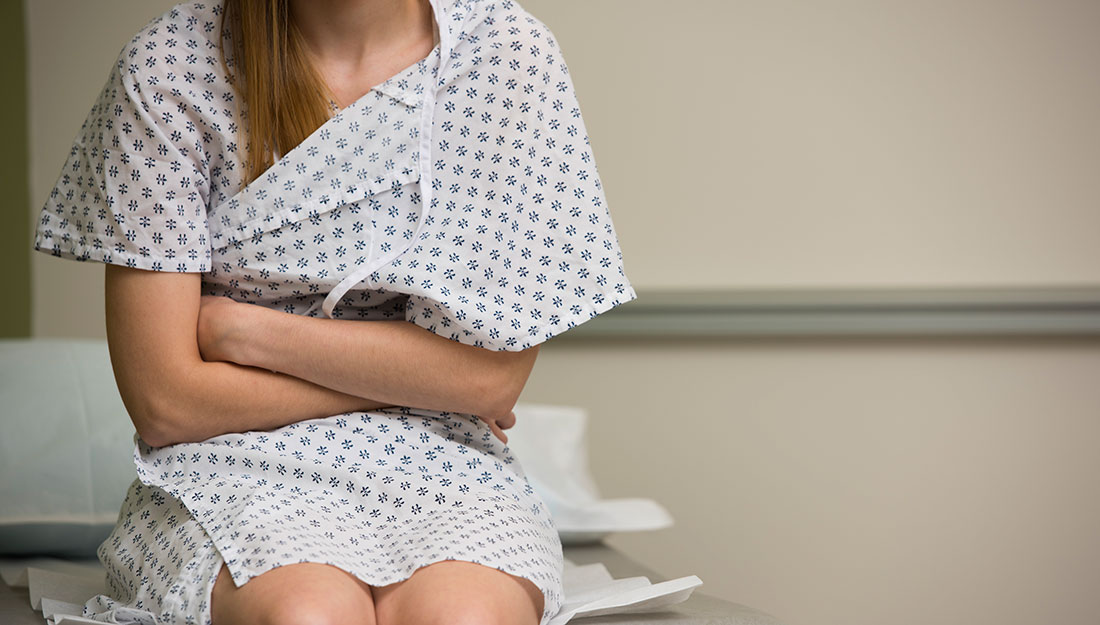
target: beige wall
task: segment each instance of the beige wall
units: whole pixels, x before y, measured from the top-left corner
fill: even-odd
[[[668,506],[678,524],[662,532],[614,535],[609,542],[670,576],[697,574],[704,580],[702,591],[771,612],[791,625],[1031,625],[1042,623],[1086,625],[1100,622],[1100,453],[1100,340],[1001,340],[731,341],[607,343],[543,349],[523,400],[585,405],[591,412],[592,469],[606,496],[652,496]]]
[[[523,4],[555,31],[571,68],[628,264],[643,286],[700,287],[1090,284],[1100,283],[1100,114],[1100,31],[1100,3],[1086,0],[687,0],[529,0]]]
[[[27,24],[30,165],[31,229],[37,224],[38,212],[56,181],[78,131],[107,79],[113,62],[129,39],[151,19],[174,4],[163,0],[116,0],[89,2],[74,0],[24,0]],[[104,336],[103,269],[99,263],[79,263],[32,252],[32,327],[34,336]]]
[[[1100,81],[1100,4],[1092,2],[855,2],[656,2],[652,0],[529,0],[523,4],[552,27],[570,61],[632,279],[638,290],[677,286],[786,287],[799,286],[1100,284],[1100,178]],[[820,340],[618,341],[547,344],[522,400],[582,405],[590,409],[593,469],[607,496],[652,496],[671,508],[678,525],[662,532],[614,536],[611,542],[670,576],[699,574],[706,592],[772,612],[791,625],[1100,623],[1100,453],[1100,340]],[[132,33],[171,2],[140,0],[35,0],[27,2],[32,216],[42,203],[114,57]],[[102,336],[102,267],[33,255],[36,336]]]

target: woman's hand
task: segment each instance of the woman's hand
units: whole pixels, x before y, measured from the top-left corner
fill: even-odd
[[[516,421],[514,411],[510,411],[508,416],[498,418],[480,417],[478,418],[487,423],[494,435],[506,444],[508,439],[503,430],[508,429],[514,426]]]
[[[256,311],[257,307],[237,302],[228,297],[205,295],[200,298],[197,334],[200,353],[204,361],[211,362],[215,361],[232,362],[245,365],[234,351],[234,346],[241,344],[240,337],[247,327],[248,315]]]

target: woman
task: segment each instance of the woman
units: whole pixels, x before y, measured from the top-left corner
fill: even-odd
[[[549,514],[505,445],[513,409],[543,341],[636,296],[628,280],[567,69],[550,32],[512,0],[273,0],[184,2],[145,26],[124,49],[79,135],[38,223],[35,248],[61,257],[106,263],[107,334],[117,383],[137,432],[134,458],[139,478],[129,489],[114,532],[99,548],[111,591],[86,603],[85,616],[126,623],[154,616],[162,623],[545,623],[561,606],[561,546]]]

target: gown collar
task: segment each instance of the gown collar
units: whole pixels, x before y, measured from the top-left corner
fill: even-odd
[[[413,109],[422,109],[426,93],[431,91],[442,65],[450,53],[450,30],[447,26],[445,8],[439,0],[432,0],[436,45],[428,56],[399,71],[336,113],[249,183],[210,209],[212,249],[219,250],[281,225],[285,219],[298,215],[303,218],[313,211],[322,211],[364,198],[398,184],[405,184],[417,178],[419,150],[413,150],[412,161],[389,165],[377,163],[377,154],[362,142],[333,140],[347,129],[360,127],[357,121],[372,113],[380,94]],[[301,190],[314,187],[297,201],[288,188]],[[323,155],[328,167],[316,168],[317,155]],[[317,179],[326,180],[331,188],[317,190]],[[275,190],[283,191],[277,199],[272,196]],[[423,76],[420,68],[428,64]]]
[[[259,176],[210,211],[211,244],[215,251],[232,246],[240,250],[250,239],[285,225],[316,218],[320,214],[386,190],[419,181],[420,213],[413,237],[387,256],[376,258],[351,270],[332,290],[321,306],[328,317],[346,292],[380,267],[389,263],[412,247],[420,237],[431,204],[430,135],[437,91],[452,54],[455,31],[464,16],[460,3],[453,0],[430,0],[437,44],[429,55],[381,83],[327,120],[304,140],[285,154]],[[403,104],[409,114],[409,125],[417,129],[411,148],[404,153],[381,156],[363,136],[362,123],[372,118],[373,107],[381,96]]]

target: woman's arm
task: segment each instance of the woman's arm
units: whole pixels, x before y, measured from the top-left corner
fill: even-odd
[[[266,430],[298,421],[358,410],[371,410],[393,404],[338,392],[292,376],[226,362],[203,362],[198,346],[197,331],[199,314],[201,274],[161,272],[107,265],[105,271],[107,336],[112,365],[120,394],[141,439],[154,446],[201,440],[223,433]]]
[[[372,398],[398,405],[475,414],[490,423],[496,422],[509,428],[512,410],[533,367],[539,346],[520,351],[495,351],[459,343],[403,320],[385,321],[346,320],[308,317],[236,302],[226,297],[203,297],[200,327],[200,346],[205,356],[282,372],[348,394]]]

